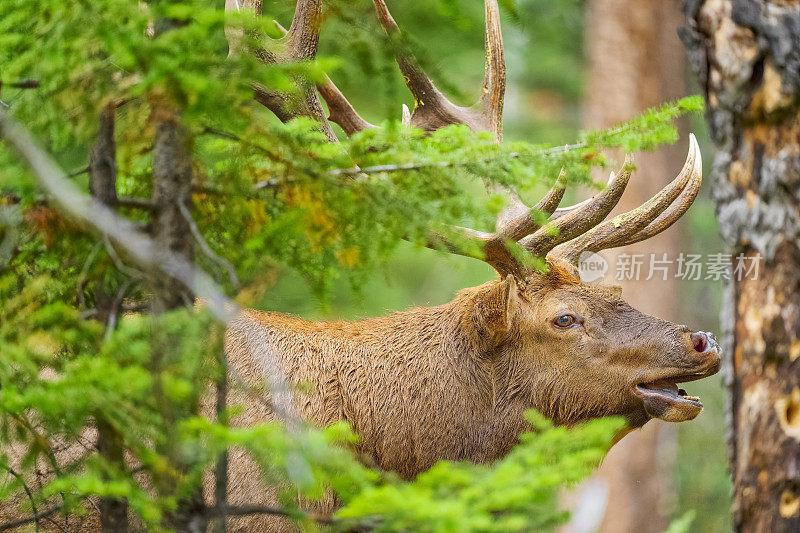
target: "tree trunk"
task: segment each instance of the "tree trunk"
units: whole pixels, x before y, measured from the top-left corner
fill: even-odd
[[[113,208],[117,203],[116,183],[117,179],[115,132],[115,103],[110,103],[100,112],[98,132],[90,151],[89,160],[89,186],[91,194],[99,201]],[[127,501],[122,498],[101,498],[99,503],[101,527],[104,532],[116,532],[123,533],[128,530],[127,512],[128,508]],[[123,449],[113,428],[102,420],[98,420],[98,430],[97,445],[98,452],[107,462],[124,465]],[[112,327],[108,318],[115,312],[114,296],[104,282],[100,281],[94,288],[96,314],[97,320]]]
[[[165,98],[162,102],[154,99],[151,112],[155,125],[153,152],[153,240],[157,246],[193,263],[194,243],[191,224],[193,168],[192,163],[192,140],[190,132],[183,124],[179,110]],[[198,487],[187,497],[178,501],[177,508],[168,518],[168,525],[180,533],[201,533],[207,530],[202,488]],[[157,314],[193,304],[192,293],[179,281],[152,272],[152,284],[154,288],[152,312]],[[161,452],[168,456],[172,465],[180,471],[189,471],[190,461],[185,458],[175,435],[169,435]],[[164,394],[160,380],[156,378],[153,394],[157,401],[164,406],[164,419],[177,423],[178,412],[171,408],[170,401]],[[167,338],[162,343],[154,347],[151,372],[158,377],[164,369],[165,350],[169,349]],[[155,38],[184,24],[181,20],[160,18],[155,21],[154,28]],[[195,406],[194,412],[198,412],[199,406]]]
[[[749,532],[800,532],[800,329],[800,70],[800,3],[793,1],[684,1],[685,24],[681,34],[707,100],[707,117],[712,138],[719,148],[712,177],[714,197],[722,235],[733,256],[734,271],[728,290],[722,318],[726,328],[723,371],[729,394],[729,438],[730,468],[734,484],[734,529]],[[735,267],[760,256],[757,275],[739,275]]]
[[[685,94],[683,56],[677,32],[681,19],[678,3],[658,0],[592,0],[588,3],[586,38],[588,71],[584,119],[587,128],[606,128],[628,119],[647,108]],[[666,530],[672,499],[671,483],[676,428],[662,421],[651,421],[643,429],[631,433],[613,448],[598,471],[594,484],[606,482],[608,498],[601,530],[610,533],[636,531],[640,533],[659,532]],[[664,253],[674,259],[682,241],[680,223],[673,228],[648,241],[604,254],[610,265],[605,281],[623,285],[623,295],[635,307],[664,319],[678,320],[676,280],[671,276],[647,280],[650,253],[655,252],[658,259]],[[683,162],[688,137],[681,135],[679,146],[663,148],[652,154],[637,154],[637,169],[617,210],[627,210],[640,205],[672,179]],[[640,280],[615,281],[616,256],[621,253],[645,255]],[[650,297],[656,291],[660,298]]]

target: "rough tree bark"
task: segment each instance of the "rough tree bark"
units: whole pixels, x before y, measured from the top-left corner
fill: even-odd
[[[685,26],[681,33],[707,101],[707,116],[711,135],[719,150],[711,179],[721,233],[734,258],[741,253],[749,257],[762,256],[757,278],[732,276],[722,316],[727,332],[723,369],[729,391],[729,439],[730,469],[734,484],[734,529],[749,532],[800,532],[800,111],[800,4],[796,1],[728,0],[684,1]]]
[[[89,154],[89,186],[91,194],[99,201],[113,208],[118,200],[116,188],[117,177],[115,133],[115,103],[110,103],[104,107],[100,114],[98,132]],[[101,498],[99,504],[101,525],[103,532],[126,532],[128,528],[127,513],[128,508],[126,500],[119,498]],[[112,464],[124,464],[123,450],[116,432],[102,420],[98,420],[97,448],[100,455]],[[97,320],[104,324],[109,324],[109,318],[115,311],[115,296],[103,282],[99,281],[94,288],[95,307]]]
[[[153,150],[153,231],[152,235],[155,244],[168,254],[173,254],[193,264],[194,243],[191,227],[193,166],[192,162],[191,133],[181,121],[180,111],[167,99],[152,99],[151,114],[155,127]],[[160,272],[151,272],[151,281],[154,291],[152,303],[152,313],[158,314],[184,306],[190,306],[193,302],[192,294],[187,286],[175,279],[163,276]],[[177,508],[169,518],[170,526],[180,532],[202,533],[208,529],[201,487],[179,502]],[[190,467],[173,435],[168,437],[162,450],[179,470]],[[168,339],[155,346],[151,363],[153,375],[160,375],[163,368]],[[184,21],[169,19],[157,19],[154,24],[155,38],[182,25]],[[164,416],[169,420],[177,415],[169,408],[169,401],[164,394],[159,380],[155,380],[154,397],[165,406]]]
[[[677,30],[681,21],[679,3],[656,0],[591,0],[587,5],[585,46],[589,66],[583,124],[589,128],[606,128],[628,119],[647,108],[685,94],[684,61]],[[612,533],[635,531],[642,533],[665,531],[671,500],[671,479],[676,429],[670,424],[656,420],[650,422],[641,430],[631,433],[611,450],[597,474],[598,481],[606,483],[608,499],[601,530]],[[640,279],[619,282],[627,300],[633,305],[651,314],[670,320],[678,320],[676,281],[671,275],[662,281],[660,274],[647,282],[649,253],[654,252],[659,260],[664,252],[673,260],[681,244],[681,223],[648,241],[604,254],[611,264],[605,280],[613,280],[615,259],[620,254],[645,254]],[[624,211],[641,204],[672,178],[680,167],[687,137],[682,131],[680,144],[651,154],[637,154],[637,170],[617,208]],[[661,296],[652,298],[654,290]]]

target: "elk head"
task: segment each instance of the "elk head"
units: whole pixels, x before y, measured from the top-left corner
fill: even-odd
[[[429,232],[427,246],[469,256],[477,247],[482,253],[481,258],[500,274],[500,279],[468,292],[471,320],[494,370],[506,375],[506,388],[518,396],[529,396],[527,402],[558,422],[569,423],[596,416],[623,415],[636,427],[653,417],[675,422],[694,418],[703,409],[699,399],[689,396],[676,385],[713,374],[719,369],[718,347],[712,335],[652,317],[633,309],[622,298],[619,288],[583,284],[576,275],[580,254],[637,243],[664,231],[684,214],[698,194],[703,169],[696,139],[691,134],[688,155],[680,173],[656,195],[637,208],[604,221],[620,199],[632,174],[632,159],[628,155],[620,171],[611,174],[605,189],[590,199],[569,207],[557,208],[565,192],[564,175],[559,176],[551,190],[532,208],[526,205],[513,190],[500,190],[507,196],[507,206],[498,216],[494,233],[459,227],[452,229],[474,246],[460,246],[440,233]],[[400,46],[396,60],[416,103],[412,114],[403,108],[403,122],[430,131],[457,123],[493,133],[497,142],[502,141],[502,116],[506,74],[497,0],[485,0],[485,76],[480,98],[472,107],[459,107],[448,100],[426,75],[416,59]],[[307,59],[315,56],[320,27],[321,0],[299,0],[292,25],[283,39],[283,55],[258,54],[266,61]],[[326,132],[331,132],[329,121],[338,123],[348,135],[373,126],[363,119],[329,79],[316,86],[330,113],[326,119],[320,109],[306,114],[319,120]],[[548,260],[544,273],[523,265],[509,249],[509,243],[515,243],[531,254]],[[373,0],[378,20],[390,37],[397,37],[401,32],[383,0]],[[290,118],[285,109],[260,93],[258,99],[282,119]],[[315,92],[300,109],[317,109],[320,103]],[[541,226],[531,214],[535,211],[549,215],[549,221]],[[260,1],[246,0],[247,4],[260,13]]]

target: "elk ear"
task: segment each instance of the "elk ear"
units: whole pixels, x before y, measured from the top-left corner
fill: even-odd
[[[499,342],[509,330],[518,304],[518,289],[516,281],[512,275],[508,275],[505,279],[491,287],[477,296],[474,302],[473,311],[473,318],[478,332],[481,336],[495,344]]]

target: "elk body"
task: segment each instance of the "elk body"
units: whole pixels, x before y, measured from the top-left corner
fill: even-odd
[[[454,300],[438,307],[420,308],[356,322],[312,322],[275,313],[245,310],[227,331],[226,353],[229,366],[251,386],[258,386],[278,372],[294,385],[312,385],[272,403],[297,410],[303,418],[321,427],[344,419],[361,436],[360,451],[380,467],[411,479],[442,459],[490,462],[507,454],[525,428],[523,411],[535,408],[561,425],[603,416],[623,415],[633,429],[654,418],[675,422],[693,419],[703,408],[698,398],[688,396],[677,384],[705,377],[718,371],[719,355],[713,336],[640,313],[623,301],[619,288],[583,284],[576,273],[580,254],[640,242],[666,229],[686,212],[699,190],[702,170],[699,149],[692,135],[686,162],[677,177],[642,206],[603,222],[621,197],[633,169],[630,157],[597,196],[570,207],[557,208],[565,191],[562,176],[534,208],[551,216],[543,227],[535,222],[531,210],[513,191],[506,191],[507,207],[499,214],[493,234],[456,227],[462,238],[476,243],[500,278],[460,292]],[[486,0],[486,68],[482,94],[474,107],[459,107],[447,100],[407,52],[398,52],[397,63],[416,102],[413,114],[404,108],[403,122],[430,131],[456,123],[491,132],[501,141],[505,69],[497,1]],[[280,117],[304,114],[314,117],[331,133],[329,121],[338,123],[348,135],[373,126],[361,118],[329,79],[288,112],[286,99],[261,91],[259,99]],[[300,0],[280,56],[270,60],[307,58],[315,52],[321,17],[320,1]],[[229,504],[270,503],[271,497],[258,483],[257,467],[241,452],[231,457]],[[247,407],[236,423],[248,424],[276,417],[275,412],[239,391],[231,399]],[[530,270],[513,257],[506,242],[513,241],[532,254],[547,259],[546,272]],[[400,33],[383,0],[374,0],[378,20],[391,37]],[[439,233],[430,232],[428,246],[466,255],[461,248]],[[330,118],[320,114],[318,93],[328,105]],[[237,527],[255,528],[259,519],[251,518]]]

